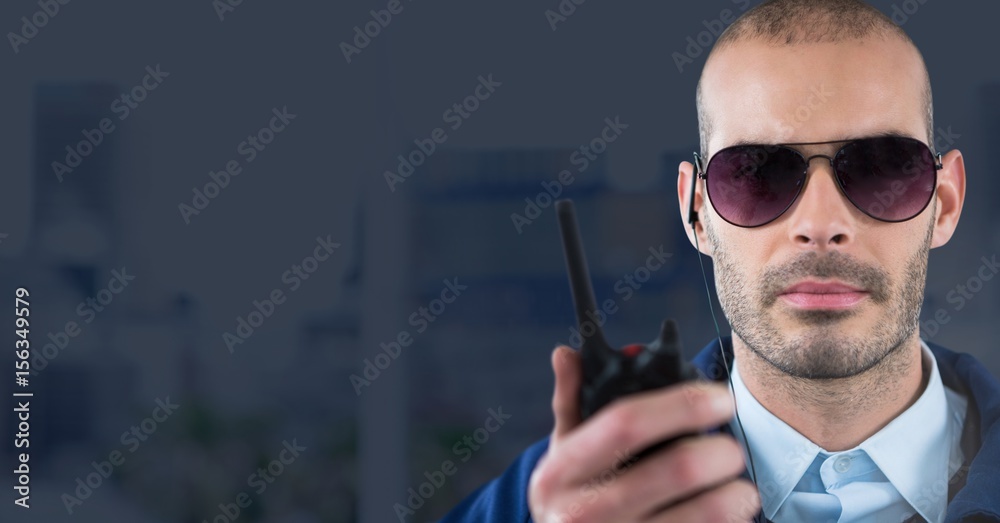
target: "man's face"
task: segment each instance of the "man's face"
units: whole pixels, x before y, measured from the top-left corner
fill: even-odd
[[[836,378],[855,375],[877,364],[915,332],[923,297],[927,259],[937,206],[933,203],[914,219],[900,223],[882,223],[862,213],[839,192],[830,163],[819,158],[811,160],[805,188],[791,207],[777,220],[757,228],[740,228],[723,221],[708,204],[699,215],[710,240],[720,301],[737,337],[762,358],[789,375],[807,378]],[[703,102],[713,125],[707,155],[742,139],[762,143],[814,142],[860,138],[890,131],[926,141],[923,65],[917,52],[896,38],[772,47],[760,42],[742,42],[714,54],[706,66],[702,86]],[[783,294],[787,287],[803,281],[836,282],[865,290],[859,302],[845,307],[806,305]],[[832,156],[843,143],[794,147],[807,157],[816,154]]]

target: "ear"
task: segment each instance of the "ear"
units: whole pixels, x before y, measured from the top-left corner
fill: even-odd
[[[694,222],[692,231],[692,225],[688,223],[689,215],[692,181],[695,177],[694,166],[691,162],[680,162],[677,186],[680,213],[683,226],[690,243],[695,247],[695,234],[698,234],[698,246],[701,253],[712,256],[712,246],[704,228],[704,221],[709,210],[704,204],[703,191],[703,181],[698,178],[694,194],[694,205],[693,209],[697,214],[698,219]]]
[[[934,224],[931,248],[935,248],[946,244],[950,239],[958,224],[965,197],[966,178],[963,155],[958,149],[947,152],[942,159],[942,169],[938,171],[938,181],[935,196],[937,200],[937,213],[934,219]]]

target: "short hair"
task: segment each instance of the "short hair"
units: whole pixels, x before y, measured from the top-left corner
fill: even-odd
[[[888,17],[877,9],[860,0],[768,0],[745,13],[728,27],[720,36],[708,56],[720,50],[748,40],[760,40],[776,45],[794,45],[802,43],[837,42],[852,39],[877,38],[885,39],[896,37],[916,48],[909,36]],[[703,102],[701,78],[696,88],[696,99],[701,153],[704,158],[707,154],[712,125]],[[925,67],[924,101],[928,143],[933,149],[933,107],[930,80]]]

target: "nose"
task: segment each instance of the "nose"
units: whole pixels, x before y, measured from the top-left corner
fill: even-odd
[[[808,172],[802,192],[790,211],[788,232],[791,241],[804,249],[821,250],[844,248],[854,241],[855,223],[852,213],[853,205],[842,193],[835,178],[831,157],[823,155],[814,155],[807,158]],[[818,158],[823,159],[814,162]]]

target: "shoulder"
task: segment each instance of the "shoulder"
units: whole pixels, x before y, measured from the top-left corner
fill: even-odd
[[[983,521],[997,521],[1000,509],[995,497],[996,485],[1000,480],[1000,470],[994,465],[1000,461],[1000,381],[973,355],[952,350],[924,340],[937,361],[943,385],[963,395],[968,401],[961,444],[965,459],[961,474],[957,474],[948,483],[957,491],[949,501],[947,522],[958,521],[973,521],[973,515],[981,515]]]
[[[547,437],[530,446],[516,458],[514,462],[498,477],[481,487],[468,496],[442,519],[440,523],[478,522],[487,523],[524,523],[530,521],[527,499],[528,484],[531,474],[538,462],[548,449],[549,438]]]
[[[976,358],[970,354],[956,351],[928,341],[924,340],[937,361],[942,380],[946,386],[967,394],[971,393],[979,403],[991,398],[1000,406],[1000,381]],[[988,401],[981,408],[988,408],[992,402]]]

